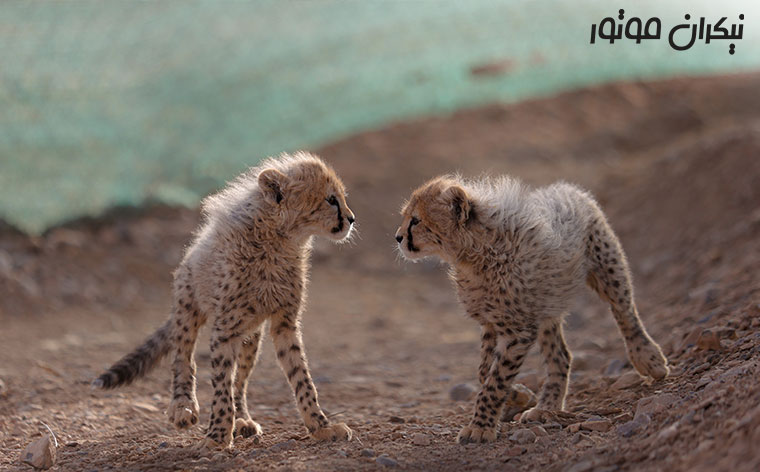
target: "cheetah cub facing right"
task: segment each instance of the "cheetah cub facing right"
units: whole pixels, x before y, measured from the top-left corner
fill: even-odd
[[[516,400],[518,393],[511,385],[530,347],[538,340],[548,373],[535,407],[523,413],[521,421],[540,419],[542,411],[563,410],[568,381],[571,357],[563,338],[562,319],[574,294],[586,283],[604,300],[610,303],[615,320],[624,338],[630,360],[640,375],[661,379],[669,374],[667,359],[645,330],[634,302],[631,276],[623,250],[600,208],[588,193],[570,184],[560,183],[530,191],[516,180],[506,177],[493,180],[465,181],[457,177],[437,177],[415,190],[402,210],[403,222],[395,236],[404,258],[414,260],[435,255],[451,265],[450,274],[468,316],[480,323],[482,332],[479,377],[481,385],[472,420],[458,435],[458,442],[489,442],[496,439],[498,422],[502,408]]]

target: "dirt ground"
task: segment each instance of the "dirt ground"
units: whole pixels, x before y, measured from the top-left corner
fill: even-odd
[[[303,320],[305,344],[323,407],[333,419],[347,422],[356,434],[352,442],[316,443],[308,438],[268,341],[248,389],[252,414],[264,427],[263,443],[237,438],[231,451],[203,454],[191,448],[202,436],[202,426],[178,432],[165,419],[170,380],[167,362],[135,385],[109,392],[91,390],[89,384],[96,374],[135,346],[168,316],[170,273],[199,218],[194,210],[157,207],[139,210],[117,209],[101,218],[77,221],[32,239],[0,225],[0,470],[31,470],[18,460],[23,447],[50,427],[60,441],[53,470],[449,470],[491,470],[606,471],[621,470],[760,471],[760,146],[760,74],[608,85],[508,106],[497,105],[397,125],[351,137],[318,150],[344,176],[359,223],[359,238],[341,247],[318,241],[314,251],[309,303]],[[493,444],[460,446],[454,439],[469,419],[473,401],[453,401],[449,392],[457,384],[477,385],[479,328],[462,314],[442,265],[430,262],[411,264],[400,261],[392,247],[399,207],[411,189],[434,174],[459,170],[464,174],[510,173],[536,185],[562,179],[579,183],[596,193],[627,251],[635,279],[639,309],[651,334],[664,348],[674,371],[665,381],[648,384],[633,375],[608,307],[589,293],[576,300],[565,330],[574,359],[566,414],[511,439],[524,425],[503,422],[499,439]],[[202,338],[198,352],[201,425],[207,421],[210,392],[208,343]],[[537,391],[543,374],[536,352],[530,355],[517,381]],[[600,429],[579,424],[594,416],[602,417]]]

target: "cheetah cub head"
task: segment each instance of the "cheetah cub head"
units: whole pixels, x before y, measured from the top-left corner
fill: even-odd
[[[307,153],[298,153],[288,166],[279,168],[267,168],[261,171],[258,177],[258,183],[265,201],[269,205],[270,215],[281,220],[281,224],[290,230],[298,232],[305,236],[321,236],[337,241],[344,241],[348,240],[355,222],[355,216],[346,202],[346,191],[342,182],[333,169],[317,157]]]
[[[402,255],[408,260],[417,260],[430,256],[436,256],[450,263],[454,263],[458,254],[466,248],[473,237],[473,232],[476,215],[472,200],[463,187],[454,178],[438,177],[426,183],[414,191],[409,201],[404,204],[402,211],[403,222],[396,232],[395,237]]]

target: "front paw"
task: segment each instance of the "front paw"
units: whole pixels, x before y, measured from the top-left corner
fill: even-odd
[[[533,407],[523,412],[520,417],[519,420],[520,423],[534,422],[538,422],[545,423],[551,422],[556,419],[556,415],[553,414],[552,411],[537,407]]]
[[[251,419],[238,418],[235,420],[234,431],[234,436],[241,436],[247,438],[252,436],[256,436],[254,439],[257,443],[262,435],[262,429],[260,425]]]
[[[316,430],[311,435],[313,439],[320,441],[351,440],[353,432],[345,423],[336,423]]]
[[[629,349],[629,357],[634,367],[641,375],[651,377],[656,380],[664,379],[670,372],[667,359],[663,354],[659,346],[652,342],[648,342],[640,344],[638,352],[636,349]]]
[[[497,436],[497,432],[495,427],[483,427],[475,425],[471,423],[471,424],[463,428],[457,436],[457,440],[460,444],[475,443],[484,443],[493,442]]]
[[[170,422],[180,429],[187,428],[198,423],[199,416],[199,410],[197,402],[192,402],[185,398],[180,398],[182,399],[173,400],[169,406],[167,412]]]

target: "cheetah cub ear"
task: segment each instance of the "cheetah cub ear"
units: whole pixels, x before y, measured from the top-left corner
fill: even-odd
[[[460,185],[452,185],[442,194],[452,209],[454,221],[460,225],[465,225],[472,215],[472,206],[471,201],[465,190]]]
[[[265,196],[278,204],[283,200],[283,190],[289,179],[285,174],[275,169],[264,169],[259,175],[258,180],[259,186],[262,190]]]

